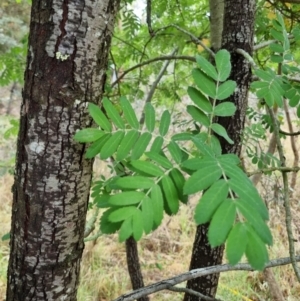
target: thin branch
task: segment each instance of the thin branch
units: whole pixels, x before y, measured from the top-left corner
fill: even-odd
[[[118,82],[118,93],[120,97],[121,95],[121,90],[118,78],[119,77],[118,72],[118,68],[113,55],[112,52],[113,51],[108,52],[110,53],[110,56],[112,60],[114,66],[113,73],[113,74],[115,73],[117,84]]]
[[[168,66],[169,66],[170,60],[167,60],[163,65],[156,79],[153,83],[152,85],[145,101],[145,105],[149,102],[151,102],[153,96],[156,89]],[[140,120],[140,124],[142,124],[144,123],[145,115],[145,110],[143,110],[142,115]],[[174,56],[178,49],[179,48],[177,48],[173,50],[173,51],[170,55],[170,56]]]
[[[296,260],[294,242],[293,234],[292,229],[292,217],[290,203],[289,190],[289,186],[287,174],[285,171],[282,171],[283,185],[284,187],[283,192],[284,196],[285,214],[286,225],[288,237],[289,247],[289,252],[291,259],[292,265],[297,278],[300,283],[300,270],[297,264]],[[272,110],[268,107],[267,107],[273,123],[275,136],[276,136],[277,147],[282,167],[286,167],[284,152],[279,133],[279,127],[278,122]]]
[[[288,76],[287,78],[291,81],[300,83],[300,77],[296,77]]]
[[[214,298],[204,295],[203,294],[196,291],[188,288],[184,288],[173,286],[171,287],[169,287],[168,290],[176,292],[185,293],[192,295],[194,295],[204,300],[211,301],[221,301],[223,300]]]
[[[296,172],[300,171],[300,167],[272,167],[270,168],[260,169],[253,171],[247,172],[247,176],[252,176],[256,174],[272,172],[276,171],[287,172]]]
[[[253,271],[251,265],[245,263],[241,263],[234,266],[227,264],[220,265],[191,270],[189,271],[171,278],[160,281],[142,288],[123,295],[113,301],[131,301],[139,298],[143,296],[149,295],[162,290],[167,289],[178,284],[188,280],[197,278],[203,276],[218,273],[230,271]],[[292,259],[288,257],[287,258],[283,258],[271,260],[268,264],[266,264],[265,268],[275,267],[290,264]],[[300,256],[296,256],[295,259],[296,261],[300,261]]]
[[[111,86],[114,87],[125,75],[134,70],[143,66],[150,64],[154,62],[166,60],[185,60],[193,62],[197,62],[196,61],[195,57],[182,55],[180,56],[168,55],[166,56],[162,56],[151,59],[140,63],[126,70],[120,75],[119,76],[117,80],[113,82]]]
[[[294,155],[293,166],[296,167],[297,167],[299,161],[299,157],[298,150],[296,144],[296,137],[293,135],[291,135],[290,138],[291,147]],[[294,131],[293,125],[288,106],[287,101],[288,100],[284,99],[284,109],[286,117],[289,130],[289,132],[293,133]],[[294,191],[295,189],[297,178],[297,172],[294,172],[292,175],[291,182],[290,187],[291,185],[291,190]]]
[[[84,242],[93,241],[97,240],[99,237],[103,235],[103,234],[102,232],[98,232],[97,234],[84,238]]]
[[[300,131],[296,132],[287,132],[280,129],[279,128],[279,133],[283,134],[287,136],[296,136],[300,135]]]
[[[255,70],[257,68],[257,66],[254,60],[249,53],[242,49],[238,48],[235,52],[242,55],[244,58],[248,60],[248,61]]]
[[[281,2],[288,3],[296,4],[300,4],[300,0],[283,0],[285,1],[281,0],[280,0]]]
[[[173,24],[171,24],[166,27],[173,27],[189,36],[191,38],[193,42],[200,45],[213,57],[215,57],[215,53],[208,47],[199,39],[194,35],[190,32],[182,28],[177,25]]]
[[[265,41],[261,43],[254,46],[253,49],[255,51],[259,50],[268,46],[273,43],[278,42],[278,41],[274,39],[275,40],[271,40]],[[290,34],[288,37],[288,39],[293,39],[294,37],[294,36]]]
[[[115,35],[113,35],[113,38],[118,40],[125,44],[134,49],[138,52],[142,54],[143,54],[143,51],[139,49],[135,46],[134,45],[129,43],[128,41],[124,40],[121,38]]]
[[[95,223],[98,217],[99,213],[99,209],[97,206],[92,216],[86,224],[85,226],[84,237],[85,238],[87,238],[95,228]]]
[[[147,14],[146,18],[146,22],[148,27],[148,31],[151,36],[155,33],[154,32],[152,26],[151,12],[152,10],[152,0],[147,0],[146,14]]]

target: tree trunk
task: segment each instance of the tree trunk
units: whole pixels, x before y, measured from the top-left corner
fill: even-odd
[[[230,79],[235,80],[237,84],[236,92],[230,97],[230,101],[236,104],[237,109],[234,117],[219,118],[218,122],[225,127],[230,137],[234,141],[233,145],[228,144],[225,140],[220,137],[223,153],[234,153],[239,155],[241,150],[241,134],[244,127],[248,91],[251,78],[251,72],[249,63],[244,57],[234,51],[239,48],[242,49],[251,55],[253,46],[254,21],[255,7],[255,0],[225,0],[224,13],[224,25],[222,37],[222,47],[228,50],[231,54],[232,71]],[[190,266],[190,269],[192,269],[221,264],[224,247],[211,248],[208,242],[207,235],[209,223],[197,227]],[[188,281],[187,287],[203,294],[207,296],[214,297],[217,290],[219,275],[215,274]],[[196,296],[185,294],[184,301],[198,301],[203,299]]]
[[[76,300],[81,258],[84,245],[83,240],[91,177],[92,161],[84,158],[85,146],[74,141],[73,136],[77,130],[91,125],[92,121],[87,112],[87,102],[99,103],[103,90],[109,50],[114,21],[120,0],[77,1],[71,0],[33,0],[32,5],[28,53],[19,132],[13,198],[10,256],[8,271],[7,301],[48,300]]]
[[[144,287],[144,284],[143,277],[139,260],[138,250],[137,243],[132,236],[126,240],[126,255],[128,271],[130,277],[133,290],[135,290]],[[145,296],[140,298],[139,297],[138,301],[149,301],[149,296]]]

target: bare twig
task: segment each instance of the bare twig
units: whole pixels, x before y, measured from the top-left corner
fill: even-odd
[[[275,171],[288,172],[296,172],[300,171],[300,167],[288,167],[284,166],[286,167],[274,167],[259,169],[254,171],[246,172],[248,176],[251,176],[257,174],[266,173]]]
[[[290,203],[289,191],[289,187],[287,173],[284,171],[282,171],[283,185],[283,190],[284,198],[286,226],[287,230],[289,246],[289,253],[291,258],[291,262],[295,273],[298,280],[300,283],[300,270],[297,264],[296,260],[294,244],[294,240],[292,230],[292,217]],[[279,132],[279,127],[278,122],[272,110],[267,107],[273,123],[274,131],[276,138],[278,152],[282,167],[286,167],[285,159],[282,145]]]
[[[95,223],[98,217],[99,213],[99,209],[100,208],[96,207],[92,216],[87,222],[85,226],[84,238],[87,238],[95,228]]]
[[[202,46],[212,57],[215,57],[215,53],[208,47],[199,39],[194,35],[190,32],[182,28],[177,25],[173,24],[171,24],[166,27],[173,27],[185,34],[189,36],[192,40],[195,43]]]
[[[153,96],[156,89],[168,66],[169,66],[170,60],[167,60],[163,65],[156,79],[153,83],[151,87],[149,92],[145,101],[145,105],[149,102],[151,102]],[[140,121],[141,126],[144,122],[145,115],[144,111],[146,110],[143,110],[142,115]],[[178,49],[177,48],[173,50],[173,51],[170,55],[171,57],[174,56]]]
[[[112,87],[114,87],[124,76],[130,72],[143,66],[148,65],[154,62],[166,60],[185,60],[193,62],[197,62],[196,61],[195,57],[183,55],[178,56],[170,55],[165,55],[167,56],[162,56],[147,60],[148,61],[145,61],[133,66],[130,68],[126,70],[121,74],[119,76],[117,80],[112,83]]]
[[[224,272],[231,271],[253,271],[253,268],[249,264],[241,263],[234,266],[228,264],[213,266],[197,269],[192,270],[168,279],[163,280],[147,286],[141,289],[139,289],[123,295],[113,301],[131,301],[139,298],[143,296],[152,294],[159,291],[169,288],[185,281],[207,275]],[[291,263],[291,258],[287,257],[288,258],[283,258],[271,260],[268,264],[266,264],[265,268],[277,267],[278,266],[286,265]],[[295,256],[296,262],[300,260],[300,256]]]
[[[260,49],[264,48],[270,45],[270,44],[278,42],[278,41],[274,39],[275,40],[270,40],[262,42],[263,43],[258,44],[253,47],[253,50],[256,51]],[[288,38],[289,39],[293,39],[294,37],[293,35],[289,35]]]
[[[236,48],[236,53],[240,54],[246,59],[247,59],[250,64],[251,64],[252,68],[256,69],[257,67],[257,66],[254,60],[249,53],[242,49],[238,48],[237,50]]]
[[[119,75],[118,74],[118,68],[113,55],[112,52],[113,51],[108,52],[110,53],[110,56],[112,60],[114,67],[113,73],[114,72],[116,77],[116,81],[118,84],[118,92],[119,96],[121,96],[121,92],[120,83],[119,83],[120,81],[118,79]]]
[[[279,133],[283,134],[287,136],[296,136],[300,135],[300,131],[296,132],[287,132],[280,129],[279,132]]]
[[[296,144],[296,138],[293,134],[290,138],[291,147],[293,152],[294,158],[293,166],[296,167],[298,164],[299,160],[299,156]],[[288,127],[290,132],[294,132],[291,118],[289,110],[286,99],[284,99],[284,109],[287,121]],[[296,184],[297,176],[297,172],[293,172],[291,182],[291,187],[292,191],[294,191]]]

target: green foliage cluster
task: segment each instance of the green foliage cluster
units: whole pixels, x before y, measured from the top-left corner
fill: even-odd
[[[27,48],[27,37],[29,17],[30,7],[30,1],[24,1],[28,3],[21,3],[21,1],[5,0],[0,4],[0,86],[5,86],[13,82],[23,83],[23,76],[25,67]]]
[[[291,51],[290,40],[290,36],[287,31],[283,17],[277,12],[277,18],[271,21],[273,26],[270,31],[271,35],[276,40],[270,46],[271,55],[270,57],[271,63],[280,64],[280,74],[269,67],[265,68],[265,70],[257,69],[254,72],[259,80],[252,83],[251,86],[256,92],[257,96],[265,101],[269,107],[276,105],[282,108],[284,98],[288,99],[291,107],[297,107],[297,114],[300,118],[300,86],[298,83],[294,83],[289,80],[288,76],[292,76],[299,73],[300,69],[297,64]],[[292,31],[292,35],[295,41],[300,41],[300,27],[295,27]]]
[[[149,102],[144,108],[145,124],[140,124],[130,103],[124,96],[120,100],[122,113],[107,99],[103,100],[103,110],[93,104],[89,104],[89,112],[99,127],[83,129],[74,136],[76,140],[83,143],[92,142],[86,153],[86,158],[92,158],[99,154],[101,159],[112,158],[116,176],[95,182],[92,195],[100,208],[107,208],[102,216],[100,226],[101,232],[109,234],[118,231],[120,241],[124,241],[131,236],[136,240],[156,229],[161,223],[164,212],[169,215],[178,213],[180,203],[186,204],[189,195],[203,192],[195,211],[195,220],[197,224],[210,222],[208,236],[211,246],[218,246],[227,242],[227,256],[230,264],[236,264],[245,253],[253,268],[262,269],[268,260],[267,245],[272,245],[272,237],[269,229],[265,222],[268,220],[268,212],[257,191],[240,167],[240,160],[236,155],[230,154],[222,155],[219,141],[214,134],[224,137],[229,143],[233,143],[223,126],[214,122],[215,116],[232,116],[236,108],[232,103],[225,101],[235,90],[236,83],[228,79],[231,71],[230,56],[226,50],[220,50],[215,57],[216,68],[202,56],[197,56],[198,67],[191,71],[196,87],[188,87],[188,93],[194,104],[186,108],[195,123],[208,130],[198,133],[184,132],[173,135],[168,135],[171,119],[171,115],[168,110],[164,111],[157,126],[155,109]],[[193,145],[188,149],[184,146],[188,140]]]

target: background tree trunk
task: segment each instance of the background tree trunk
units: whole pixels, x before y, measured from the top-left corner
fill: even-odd
[[[112,0],[83,1],[65,0],[33,0],[32,5],[28,53],[17,150],[17,156],[13,194],[12,222],[10,246],[11,250],[8,271],[7,300],[76,300],[77,287],[79,280],[80,262],[84,245],[83,240],[91,177],[92,161],[84,158],[85,146],[72,140],[76,130],[91,125],[91,120],[87,111],[87,102],[99,103],[103,91],[108,54],[114,22],[120,1]]]
[[[251,55],[253,46],[254,23],[255,7],[255,0],[224,0],[224,24],[222,38],[222,47],[228,50],[231,54],[232,71],[230,79],[235,80],[237,84],[236,92],[229,98],[237,107],[236,113],[233,117],[219,118],[218,122],[225,127],[231,139],[234,141],[234,145],[228,144],[221,136],[220,138],[223,153],[234,153],[239,155],[241,151],[241,134],[244,126],[247,104],[247,99],[251,76],[251,71],[249,63],[244,57],[234,51],[239,48],[242,49]],[[205,224],[197,227],[190,266],[191,269],[217,265],[221,263],[223,254],[224,246],[213,248],[212,249],[208,241],[207,235],[209,224]],[[187,287],[208,296],[214,297],[216,293],[218,284],[219,274],[215,274],[188,281]],[[198,301],[203,299],[185,293],[184,301]]]
[[[221,48],[222,36],[223,27],[224,11],[224,0],[210,0],[209,2],[210,14],[210,36],[211,48],[215,51],[219,50]]]

